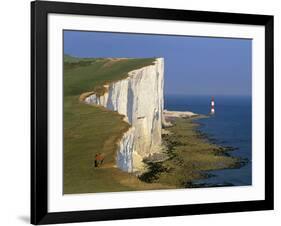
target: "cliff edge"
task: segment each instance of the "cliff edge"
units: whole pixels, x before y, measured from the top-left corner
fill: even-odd
[[[92,93],[84,98],[84,102],[88,104],[99,105],[125,116],[124,120],[131,125],[128,131],[124,133],[122,138],[119,142],[116,159],[117,167],[128,172],[142,171],[144,166],[142,161],[143,159],[160,151],[161,147],[161,133],[163,118],[163,109],[164,99],[163,95],[164,81],[164,58],[157,58],[153,65],[146,66],[132,71],[128,73],[128,77],[126,78],[103,86],[105,92],[101,95],[97,93]]]

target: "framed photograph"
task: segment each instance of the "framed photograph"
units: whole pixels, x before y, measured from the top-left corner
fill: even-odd
[[[31,186],[31,224],[43,224],[123,219],[264,210],[273,210],[273,16],[215,12],[149,8],[36,1],[31,3]]]

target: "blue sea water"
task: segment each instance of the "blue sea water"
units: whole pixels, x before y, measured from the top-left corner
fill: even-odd
[[[233,96],[215,96],[215,115],[210,117],[196,120],[201,124],[198,129],[209,137],[214,143],[224,146],[230,146],[238,149],[229,152],[230,155],[248,160],[246,164],[239,168],[235,169],[231,169],[217,170],[209,172],[213,176],[206,179],[195,181],[194,184],[204,184],[208,186],[230,185],[239,186],[252,184],[252,161],[251,163],[252,155],[252,108],[251,97]],[[185,111],[191,111],[195,113],[205,114],[209,114],[210,110],[210,104],[211,96],[196,96],[174,95],[165,95],[165,104],[164,108],[168,110]]]

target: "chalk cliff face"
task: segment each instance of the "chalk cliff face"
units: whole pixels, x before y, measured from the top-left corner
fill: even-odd
[[[161,147],[161,135],[163,111],[163,106],[164,100],[163,96],[164,74],[164,58],[157,58],[154,64],[129,72],[127,78],[110,84],[105,86],[108,91],[101,96],[97,96],[96,93],[86,97],[84,101],[89,104],[100,105],[113,111],[116,111],[120,114],[125,115],[125,120],[131,125],[130,129],[125,133],[120,141],[116,159],[117,159],[117,166],[121,169],[128,172],[141,171],[143,167],[142,159],[159,151]]]

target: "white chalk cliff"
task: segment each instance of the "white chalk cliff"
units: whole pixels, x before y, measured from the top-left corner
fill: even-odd
[[[160,151],[161,147],[161,134],[163,115],[163,108],[164,100],[163,96],[164,76],[164,58],[157,58],[153,65],[146,66],[128,73],[128,77],[122,80],[105,85],[107,91],[101,96],[93,94],[85,98],[84,101],[89,104],[100,105],[125,116],[124,120],[128,122],[131,126],[129,130],[124,133],[119,145],[117,152],[117,166],[121,169],[128,172],[141,171],[143,167],[142,159]]]

